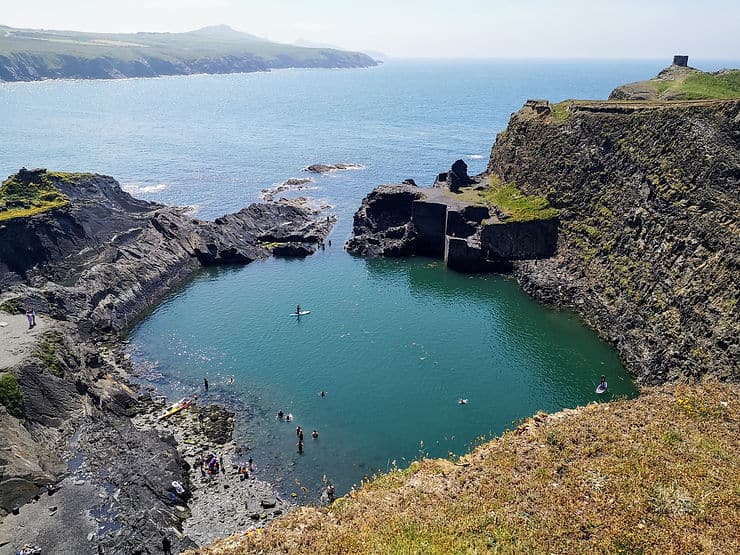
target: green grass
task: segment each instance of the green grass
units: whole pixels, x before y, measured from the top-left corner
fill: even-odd
[[[0,188],[0,221],[33,216],[68,204],[68,198],[55,187],[49,178],[49,174],[41,174],[33,181],[24,181],[17,175],[12,176],[3,182]]]
[[[489,179],[490,188],[486,193],[486,197],[489,204],[494,205],[509,216],[514,221],[527,221],[556,218],[560,212],[551,206],[545,197],[534,195],[525,195],[518,189],[514,183],[504,183],[498,176],[493,175]]]
[[[20,305],[17,299],[10,299],[0,304],[0,311],[13,315],[17,315],[24,314],[24,310]]]
[[[57,349],[61,341],[61,337],[55,333],[51,333],[46,336],[37,353],[38,358],[42,361],[50,372],[55,376],[60,378],[64,376],[64,369],[57,354]]]
[[[569,109],[570,102],[566,101],[565,101],[551,105],[551,114],[554,120],[560,122],[567,120],[570,115]]]
[[[663,98],[668,95],[672,98],[686,100],[719,99],[729,99],[740,98],[740,70],[731,70],[718,75],[698,71],[690,73],[683,78],[672,80],[655,79],[645,82],[655,87],[659,97]]]
[[[22,416],[22,392],[15,376],[10,373],[0,373],[0,402],[8,411],[12,415],[18,417]]]
[[[687,99],[695,99],[714,98],[718,99],[729,98],[740,98],[740,70],[734,70],[721,75],[701,74],[694,74],[687,77],[681,88],[684,94]]]

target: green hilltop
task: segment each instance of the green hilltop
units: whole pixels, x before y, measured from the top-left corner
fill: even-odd
[[[25,81],[56,78],[100,78],[145,77],[202,73],[226,73],[260,71],[282,68],[338,68],[375,66],[377,62],[365,54],[329,48],[308,48],[277,43],[221,25],[184,33],[135,33],[121,34],[47,30],[22,29],[0,26],[0,81]]]

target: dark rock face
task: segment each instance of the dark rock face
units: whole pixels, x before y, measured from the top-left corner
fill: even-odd
[[[180,458],[172,437],[135,429],[128,417],[137,403],[137,393],[117,377],[116,358],[99,342],[104,333],[124,330],[171,289],[202,265],[251,262],[279,251],[283,256],[305,256],[315,251],[331,230],[334,220],[316,217],[312,210],[289,204],[254,205],[211,222],[194,220],[182,209],[137,200],[121,190],[116,181],[103,175],[48,174],[49,180],[70,199],[66,206],[27,218],[6,220],[0,226],[0,299],[14,306],[34,308],[42,317],[47,332],[39,339],[38,350],[8,369],[16,377],[23,395],[22,420],[12,416],[0,405],[0,517],[44,492],[45,486],[59,482],[67,470],[61,456],[72,450],[70,469],[77,478],[61,482],[67,490],[54,499],[65,500],[58,513],[70,519],[79,512],[70,510],[70,503],[98,512],[95,520],[113,525],[104,542],[109,553],[140,553],[187,516],[184,497],[173,490],[173,480],[187,485],[186,465]],[[234,425],[233,414],[223,409],[206,407],[204,411],[205,434],[214,443],[229,441]],[[66,536],[56,524],[43,532],[51,547],[85,544],[86,531],[75,529]],[[195,546],[188,538],[171,538],[177,552]],[[23,171],[20,179],[34,180],[47,170]],[[84,471],[77,468],[79,456],[84,460]]]
[[[480,234],[480,244],[486,258],[493,261],[535,260],[553,257],[557,251],[558,229],[558,220],[551,219],[521,222],[512,222],[501,224],[483,225]]]
[[[444,187],[449,188],[450,191],[457,192],[461,187],[465,187],[474,183],[475,181],[468,176],[467,164],[461,159],[454,162],[450,170],[439,174],[434,184],[435,187]]]
[[[543,301],[573,308],[617,348],[628,368],[644,383],[655,383],[706,375],[739,380],[740,328],[736,305],[737,291],[740,163],[740,101],[709,101],[671,105],[647,103],[618,113],[606,109],[573,110],[565,122],[516,114],[493,148],[488,169],[508,182],[516,181],[526,194],[546,195],[551,204],[560,210],[560,231],[557,254],[549,260],[516,263],[516,274],[524,289]]]
[[[473,183],[473,180],[468,176],[467,165],[463,160],[458,160],[454,162],[448,175],[449,190],[456,191],[460,189],[458,188],[467,186]]]
[[[377,188],[366,197],[354,217],[353,236],[347,243],[347,250],[352,254],[363,256],[404,256],[413,254],[418,235],[411,221],[414,201],[422,198],[422,193],[417,187],[410,185],[385,185]]]
[[[186,278],[201,265],[245,263],[268,257],[275,248],[283,256],[305,256],[313,252],[330,231],[333,222],[315,218],[310,210],[287,204],[256,204],[211,222],[192,219],[183,209],[163,206],[135,199],[121,189],[113,178],[96,175],[84,175],[70,179],[53,178],[54,184],[71,199],[68,206],[30,218],[10,220],[0,226],[0,286],[22,285],[24,303],[62,320],[80,321],[86,330],[122,330],[147,308],[151,306],[174,284]]]

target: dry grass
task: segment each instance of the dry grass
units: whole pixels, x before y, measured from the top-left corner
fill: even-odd
[[[598,404],[549,416],[539,414],[511,432],[483,445],[459,461],[425,460],[413,464],[410,469],[385,474],[328,508],[302,508],[281,519],[256,536],[237,535],[197,552],[203,555],[228,555],[242,553],[410,553],[428,554],[471,553],[740,553],[739,519],[740,489],[738,474],[738,387],[721,383],[692,386],[667,386],[647,391],[638,399]]]

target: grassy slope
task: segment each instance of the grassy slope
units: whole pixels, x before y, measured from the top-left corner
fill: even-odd
[[[119,34],[87,33],[82,32],[21,29],[0,26],[0,56],[22,53],[28,53],[52,58],[58,56],[72,56],[84,59],[107,57],[127,61],[137,60],[144,56],[172,61],[179,60],[187,62],[206,57],[237,56],[255,56],[264,60],[268,66],[278,65],[283,66],[286,58],[299,65],[308,64],[332,54],[356,54],[358,59],[364,55],[329,49],[307,48],[271,42],[245,33],[240,33],[227,28],[210,32],[204,30],[187,33],[141,33]],[[367,57],[368,65],[373,61]]]
[[[488,182],[489,188],[480,191],[472,187],[463,187],[456,193],[448,192],[450,198],[460,201],[497,208],[509,217],[509,222],[520,222],[556,218],[560,212],[551,206],[545,197],[534,195],[526,195],[521,192],[514,183],[504,183],[497,175],[490,175]]]
[[[740,501],[737,385],[705,384],[692,386],[667,386],[645,391],[640,398],[595,405],[546,417],[542,414],[484,445],[456,463],[443,460],[422,460],[407,470],[385,474],[329,508],[302,508],[278,521],[257,536],[238,535],[201,550],[201,555],[225,555],[250,552],[285,553],[662,553],[740,553],[740,537],[736,534]]]
[[[17,175],[13,175],[3,182],[0,188],[0,222],[16,218],[27,217],[42,213],[52,209],[62,207],[68,203],[67,197],[55,188],[47,174],[38,182],[22,182]],[[56,173],[52,175],[61,179],[66,178],[66,174]]]
[[[661,97],[669,93],[671,97],[688,100],[740,98],[740,70],[731,70],[717,75],[699,72],[688,74],[685,79],[672,81],[664,80],[655,80],[654,83]]]

